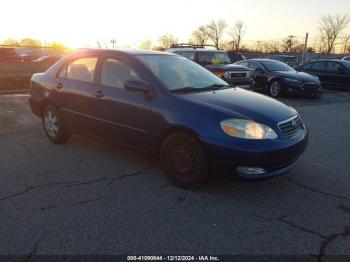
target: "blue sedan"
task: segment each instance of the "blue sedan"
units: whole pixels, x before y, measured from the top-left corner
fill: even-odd
[[[297,161],[306,148],[308,139],[308,131],[296,110],[266,96],[232,86],[196,63],[177,55],[161,52],[96,50],[89,50],[70,55],[60,60],[44,73],[34,74],[31,80],[30,103],[33,112],[42,119],[43,127],[48,139],[54,143],[62,143],[68,140],[71,133],[78,133],[100,138],[135,149],[154,154],[159,154],[164,171],[175,185],[186,188],[193,188],[202,184],[210,174],[220,173],[250,179],[258,179],[279,175],[288,171],[296,165]]]

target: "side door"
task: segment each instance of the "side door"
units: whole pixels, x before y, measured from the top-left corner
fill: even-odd
[[[326,65],[326,73],[330,83],[335,86],[344,86],[348,85],[350,79],[347,73],[348,70],[340,63],[329,61]]]
[[[123,145],[147,151],[152,147],[150,138],[151,134],[152,102],[153,98],[141,92],[128,91],[124,89],[124,83],[128,80],[146,80],[138,71],[134,64],[128,61],[128,57],[117,56],[102,57],[99,64],[99,83],[94,92],[95,98],[93,102],[93,106],[96,111],[96,132],[99,136]]]
[[[329,79],[326,70],[326,62],[322,61],[316,61],[311,63],[302,71],[304,71],[313,75],[314,75],[318,76],[322,84],[329,84]]]
[[[253,70],[253,78],[255,82],[255,87],[259,89],[265,89],[268,83],[267,74],[266,70],[258,63],[253,61],[249,61],[248,66],[249,68]]]
[[[90,56],[88,57],[84,57],[76,58],[70,61],[63,66],[54,80],[54,89],[50,95],[50,101],[59,108],[66,124],[71,130],[83,133],[91,133],[93,125],[93,121],[91,117],[94,113],[93,107],[90,106],[93,99],[92,94],[93,91],[96,87],[96,69],[98,58],[97,56]]]

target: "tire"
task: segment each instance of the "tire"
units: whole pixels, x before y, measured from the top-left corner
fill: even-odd
[[[70,137],[70,133],[66,128],[63,123],[63,119],[58,109],[51,105],[47,105],[44,109],[43,111],[42,120],[44,130],[46,135],[51,142],[55,144],[58,144],[66,142],[69,138]]]
[[[275,80],[271,82],[269,86],[269,95],[272,97],[276,98],[282,96],[284,92],[283,87],[281,82],[277,80]]]
[[[187,189],[193,189],[198,187],[204,183],[210,174],[207,156],[198,140],[191,135],[181,132],[171,134],[171,135],[166,138],[162,145],[160,155],[161,163],[164,171],[173,184],[179,187]]]

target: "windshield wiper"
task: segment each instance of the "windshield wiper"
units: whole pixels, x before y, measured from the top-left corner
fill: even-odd
[[[195,92],[200,90],[202,89],[198,88],[188,86],[186,87],[175,89],[170,91],[171,93],[184,92]]]
[[[213,84],[205,87],[199,88],[191,87],[189,86],[177,89],[176,89],[169,91],[173,93],[182,92],[198,92],[212,90],[217,90],[224,87],[230,87],[230,85],[217,84]]]
[[[200,89],[203,90],[216,90],[224,87],[226,88],[230,87],[230,85],[218,84],[212,84],[214,85],[210,85],[206,87]]]

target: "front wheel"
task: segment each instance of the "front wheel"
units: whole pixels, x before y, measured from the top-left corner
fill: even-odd
[[[276,80],[272,82],[271,82],[269,90],[270,97],[271,96],[275,98],[280,97],[283,93],[283,87],[281,83],[279,82],[281,81]]]
[[[183,188],[192,189],[198,187],[206,180],[209,175],[209,169],[207,157],[199,141],[192,136],[186,133],[179,132],[170,135],[164,142],[161,148],[161,161],[164,171],[175,185]]]
[[[58,109],[51,105],[47,105],[43,111],[43,117],[42,119],[43,123],[43,127],[46,135],[49,139],[52,142],[56,144],[62,143],[66,142],[69,138],[70,137],[70,133],[66,128],[64,125],[63,120],[60,113]]]

